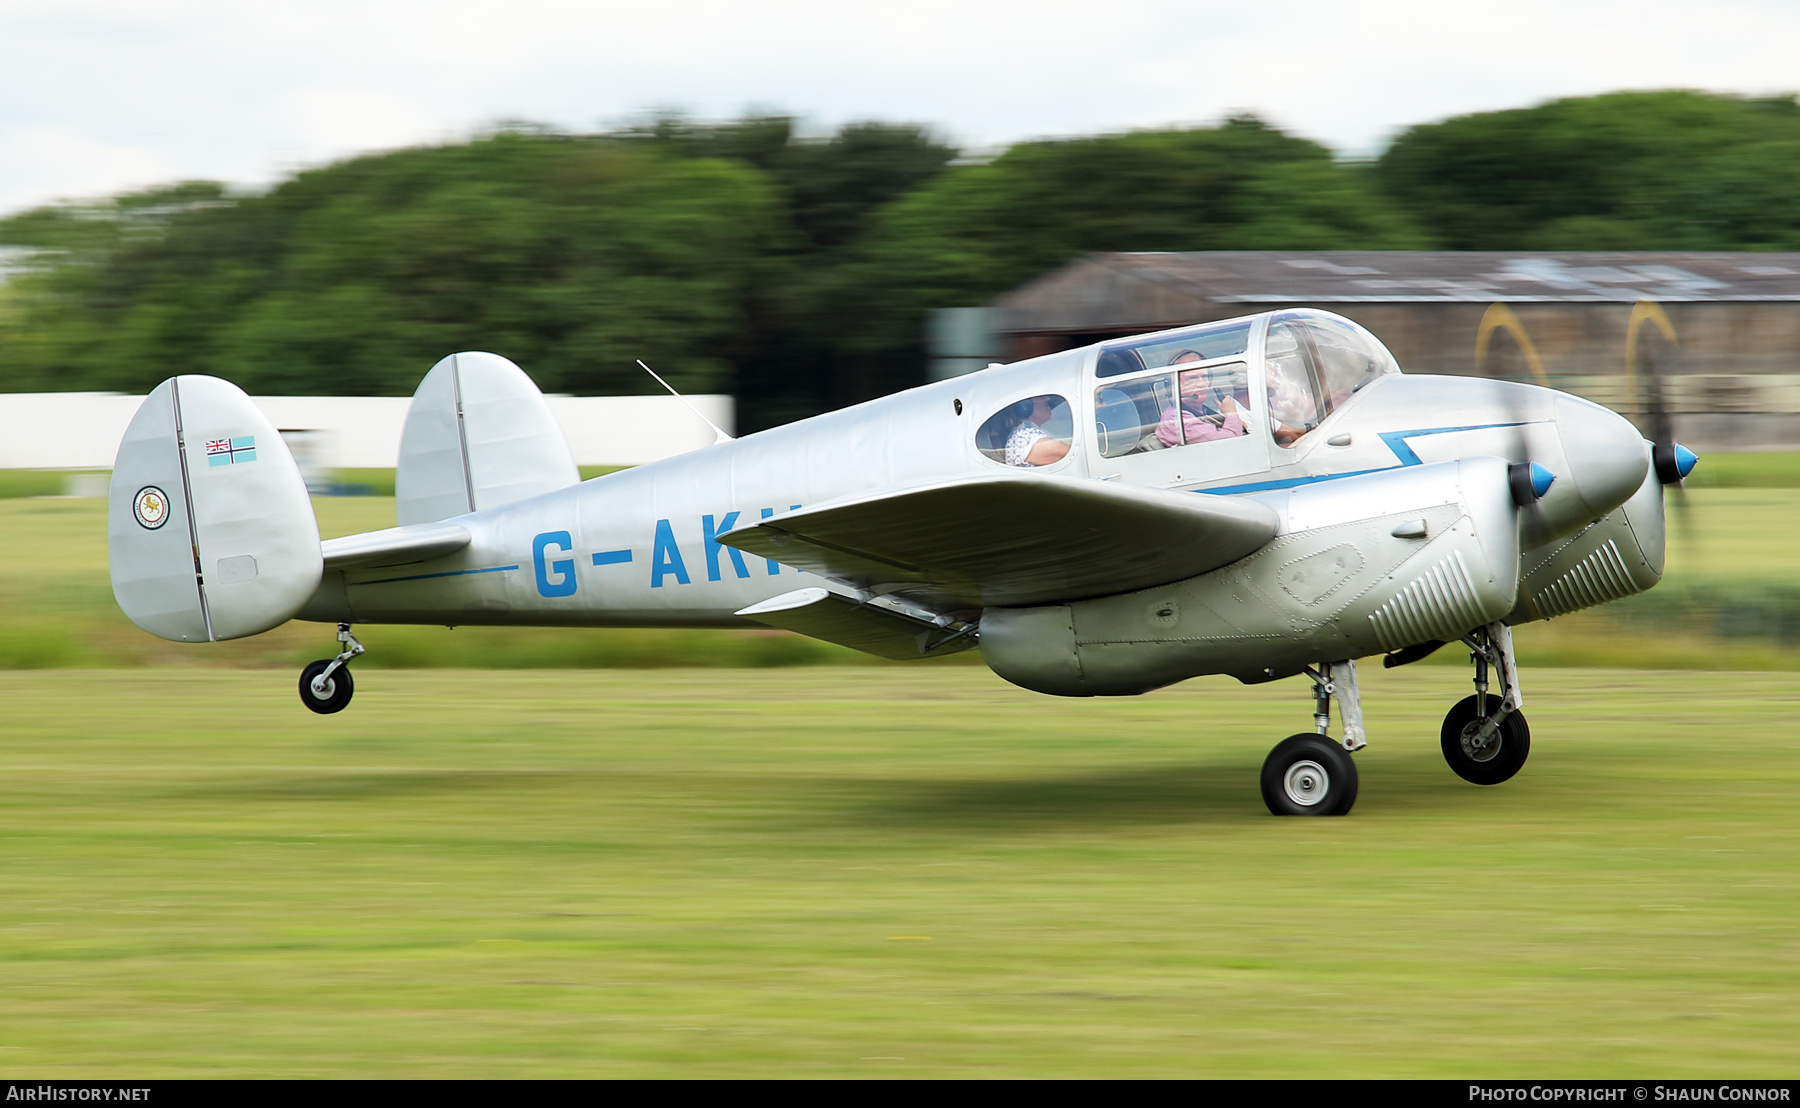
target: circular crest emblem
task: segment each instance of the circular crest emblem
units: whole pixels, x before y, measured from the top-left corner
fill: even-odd
[[[146,486],[137,493],[134,502],[134,513],[137,520],[144,528],[152,530],[160,528],[167,520],[169,513],[169,505],[167,496],[162,489],[154,486]]]

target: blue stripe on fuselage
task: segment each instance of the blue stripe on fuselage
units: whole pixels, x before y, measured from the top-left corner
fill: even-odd
[[[1480,430],[1527,426],[1535,420],[1506,423],[1444,427],[1379,433],[1379,437],[1399,461],[1400,465],[1340,473],[1308,476],[1278,480],[1192,490],[1199,493],[1216,494],[1229,494],[1271,491],[1381,472],[1425,464],[1405,440],[1416,437]]]

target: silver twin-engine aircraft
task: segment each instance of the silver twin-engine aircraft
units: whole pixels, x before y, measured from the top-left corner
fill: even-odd
[[[1028,690],[1063,696],[1133,695],[1206,673],[1253,682],[1309,675],[1316,729],[1277,744],[1262,769],[1262,795],[1275,814],[1346,814],[1358,793],[1352,752],[1365,745],[1355,660],[1379,654],[1396,666],[1458,641],[1471,651],[1476,693],[1449,709],[1440,742],[1454,772],[1481,785],[1509,780],[1530,748],[1510,628],[1650,589],[1664,571],[1663,484],[1681,481],[1696,458],[1671,442],[1652,443],[1613,410],[1545,387],[1479,378],[1403,375],[1384,346],[1359,325],[1325,311],[1287,310],[1112,341],[980,371],[584,482],[540,391],[516,365],[492,353],[458,353],[439,362],[419,385],[404,426],[396,476],[396,528],[321,542],[303,478],[276,431],[239,388],[211,376],[178,376],[159,385],[134,417],[116,458],[109,510],[110,571],[118,604],[141,629],[175,641],[217,641],[259,634],[295,618],[337,625],[340,654],[305,667],[299,697],[314,712],[337,712],[351,700],[355,623],[782,628],[890,658],[929,658],[978,646],[993,671]]]

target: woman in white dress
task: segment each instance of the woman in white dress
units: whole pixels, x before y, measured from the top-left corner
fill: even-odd
[[[1048,396],[1038,396],[1029,401],[1020,401],[1020,407],[1030,403],[1031,410],[1010,433],[1006,441],[1005,452],[1006,464],[1019,467],[1034,467],[1047,465],[1066,457],[1071,445],[1051,436],[1042,426],[1053,417]]]

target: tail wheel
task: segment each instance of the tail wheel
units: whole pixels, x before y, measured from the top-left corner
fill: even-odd
[[[1471,695],[1454,706],[1445,717],[1441,733],[1441,744],[1444,756],[1451,769],[1463,779],[1479,785],[1494,785],[1509,780],[1522,768],[1528,757],[1530,748],[1529,726],[1523,714],[1517,711],[1510,713],[1500,722],[1498,733],[1484,745],[1480,738],[1482,719],[1477,704],[1477,696]],[[1499,698],[1490,695],[1487,699],[1490,710],[1497,710]]]
[[[347,706],[353,696],[354,684],[348,665],[340,666],[321,682],[317,680],[333,664],[331,659],[310,662],[303,670],[299,682],[299,693],[302,703],[312,711],[321,714],[334,714]]]
[[[1354,761],[1338,742],[1315,734],[1297,734],[1278,744],[1265,761],[1261,774],[1262,795],[1270,811],[1276,815],[1345,815],[1351,810],[1358,792],[1358,777]]]

